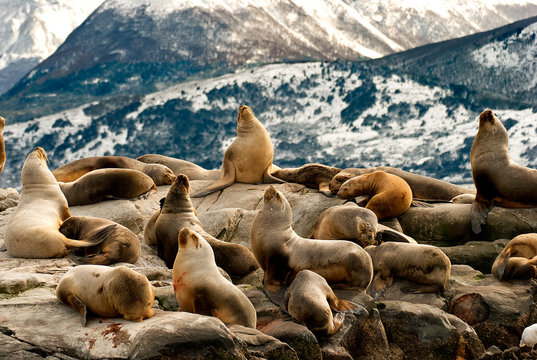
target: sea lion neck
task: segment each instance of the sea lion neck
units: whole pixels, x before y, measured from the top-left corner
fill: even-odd
[[[176,213],[189,212],[193,212],[194,210],[190,197],[186,194],[180,193],[168,193],[166,197],[160,213]]]

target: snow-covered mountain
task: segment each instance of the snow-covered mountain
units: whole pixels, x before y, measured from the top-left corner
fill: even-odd
[[[226,73],[240,67],[282,62],[352,60],[377,57],[429,43],[462,36],[503,25],[537,14],[537,0],[462,0],[416,1],[382,0],[365,1],[351,0],[174,0],[107,0],[79,27],[74,31],[54,54],[40,64],[0,100],[0,107],[14,122],[62,110],[67,105],[77,105],[112,94],[146,94],[198,76],[205,77]]]
[[[88,15],[98,7],[104,0],[0,0],[0,94],[8,90],[23,76],[41,61],[51,55],[64,41],[70,33],[86,19]]]
[[[413,63],[412,56],[404,53],[389,67],[384,59],[361,62],[274,64],[239,71],[213,79],[194,80],[146,95],[128,95],[92,102],[79,107],[29,121],[7,125],[4,134],[9,161],[0,177],[1,187],[19,184],[20,167],[26,155],[38,144],[48,151],[50,168],[54,168],[81,157],[112,154],[136,157],[146,153],[158,153],[193,161],[207,168],[219,168],[225,148],[235,136],[237,108],[242,104],[249,105],[269,131],[275,147],[275,163],[283,167],[298,166],[312,161],[342,167],[391,165],[458,183],[471,183],[470,148],[477,130],[479,112],[491,107],[509,131],[511,153],[515,162],[537,168],[537,115],[534,104],[502,100],[511,93],[509,84],[501,83],[493,96],[486,92],[476,91],[480,83],[463,85],[413,73],[410,64],[441,64],[442,55],[449,59],[458,54],[460,67],[455,67],[469,79],[483,67],[497,70],[508,63],[512,73],[523,72],[536,66],[537,57],[527,56],[537,49],[533,40],[537,35],[536,18],[457,42],[457,47],[451,42],[411,51],[416,59]],[[496,62],[483,62],[482,54],[501,54]],[[520,69],[506,59],[523,59]]]

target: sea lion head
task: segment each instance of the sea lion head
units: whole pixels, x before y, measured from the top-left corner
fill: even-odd
[[[480,114],[479,119],[479,130],[494,134],[498,133],[503,135],[504,133],[507,138],[507,131],[502,123],[498,119],[490,109],[486,109]]]
[[[344,170],[343,170],[333,177],[329,184],[329,189],[332,194],[337,194],[342,184],[346,182],[348,180],[354,176],[352,175]]]
[[[376,229],[371,224],[364,222],[359,222],[358,225],[358,233],[360,234],[359,239],[361,243],[362,246],[372,245],[376,245],[377,244],[376,237]]]
[[[152,308],[154,301],[154,291],[146,276],[140,274],[133,270],[123,266],[112,269],[113,275],[107,287],[108,292],[114,297],[114,304],[117,310],[126,320],[139,321],[150,318],[155,315],[155,309]]]
[[[166,166],[161,164],[146,164],[144,169],[148,169],[146,173],[152,178],[155,179],[158,184],[168,184],[166,185],[172,184],[176,177],[172,170]]]
[[[286,204],[289,205],[288,202],[281,192],[279,192],[273,185],[269,185],[266,189],[264,193],[264,209],[277,210],[283,210],[286,208]]]
[[[201,240],[202,238],[201,236],[189,228],[184,226],[180,231],[178,237],[178,245],[180,250],[189,248],[190,249],[200,249],[203,245]]]
[[[341,199],[347,199],[355,196],[353,194],[356,187],[355,185],[356,181],[353,180],[357,178],[352,178],[342,183],[337,193],[337,197]]]
[[[239,108],[237,121],[240,125],[240,123],[255,117],[255,116],[253,112],[249,107],[245,105],[241,105]]]
[[[52,173],[48,168],[47,163],[47,156],[45,150],[40,147],[36,147],[28,156],[26,160],[23,165],[21,173],[21,182],[23,185],[38,184],[53,183],[57,183],[56,179]]]
[[[189,179],[187,175],[181,174],[179,174],[175,179],[172,184],[172,185],[169,190],[170,191],[174,192],[176,194],[184,195],[188,195],[189,193]]]

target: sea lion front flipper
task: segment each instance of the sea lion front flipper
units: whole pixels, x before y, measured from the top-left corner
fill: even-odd
[[[224,158],[222,169],[222,174],[221,178],[217,180],[205,188],[200,190],[195,193],[190,195],[191,198],[195,198],[202,197],[217,191],[228,187],[232,185],[235,181],[235,167],[232,161],[228,160],[229,159]]]
[[[379,245],[381,242],[399,242],[417,244],[416,240],[409,236],[401,232],[392,229],[382,224],[378,224],[376,237],[375,239]]]
[[[115,231],[117,224],[112,224],[107,226],[100,230],[89,238],[80,240],[75,240],[67,238],[64,238],[64,242],[67,247],[72,247],[76,248],[85,247],[89,247],[98,245],[104,241],[107,237]]]
[[[66,300],[69,305],[74,309],[81,314],[82,318],[81,319],[82,326],[86,326],[87,320],[87,308],[84,302],[74,294],[72,294],[67,296]]]
[[[416,199],[417,198],[413,198],[412,203],[411,201],[411,206],[416,207],[432,208],[433,206],[425,201]]]
[[[512,249],[513,248],[509,248],[503,256],[498,262],[498,266],[497,271],[498,279],[502,280],[508,263],[509,258],[511,257]]]
[[[210,302],[204,295],[204,294],[199,293],[194,296],[192,307],[193,311],[193,312],[197,314],[215,317],[214,310],[216,308],[209,303]]]
[[[471,208],[471,212],[470,214],[472,230],[475,234],[479,234],[481,231],[481,225],[485,225],[487,218],[488,214],[494,205],[486,201],[481,200],[479,194],[477,194],[475,199],[472,204]]]

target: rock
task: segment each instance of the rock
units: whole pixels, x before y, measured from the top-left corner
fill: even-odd
[[[2,212],[10,208],[16,207],[18,204],[20,197],[20,195],[16,189],[12,188],[7,188],[5,189],[0,189],[0,212]]]
[[[323,359],[321,349],[315,335],[303,325],[297,322],[289,316],[284,317],[271,322],[260,330],[266,334],[274,337],[290,345],[295,351],[299,359],[304,360],[318,360]]]
[[[463,245],[452,246],[448,247],[439,247],[449,258],[452,264],[463,264],[468,265],[475,269],[487,274],[491,274],[491,269],[493,262],[509,241],[506,239],[502,239],[491,242],[485,241],[470,241]]]
[[[262,328],[268,324],[276,319],[281,317],[280,307],[272,303],[268,298],[261,288],[257,288],[250,285],[243,284],[237,286],[248,298],[254,306],[256,310],[257,316],[257,328]]]
[[[233,334],[245,344],[251,356],[271,360],[298,360],[297,354],[289,345],[276,339],[276,338],[263,333],[255,329],[249,328],[239,325],[233,325],[228,328]]]
[[[452,300],[449,307],[449,313],[453,314],[470,325],[474,325],[485,321],[489,318],[490,312],[490,307],[479,293],[469,293],[457,297]]]

